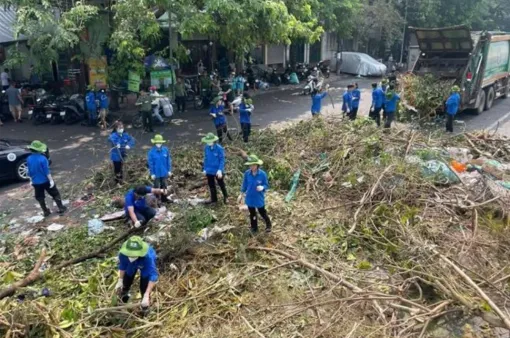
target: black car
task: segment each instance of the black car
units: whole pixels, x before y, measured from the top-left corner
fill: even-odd
[[[16,140],[0,139],[0,180],[7,180],[14,179],[24,181],[28,180],[28,167],[26,161],[27,157],[32,153],[28,148],[31,143],[30,141]],[[47,149],[45,155],[50,161],[49,149]]]

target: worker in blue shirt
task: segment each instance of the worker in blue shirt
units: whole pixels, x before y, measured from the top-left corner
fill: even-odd
[[[218,135],[219,143],[221,144],[223,140],[223,136],[224,132],[227,135],[228,139],[232,141],[232,138],[228,131],[227,120],[224,114],[224,107],[222,103],[223,100],[222,97],[216,97],[213,101],[213,103],[210,109],[209,114],[213,119],[214,124]]]
[[[384,93],[386,93],[386,92],[388,88],[389,83],[388,79],[383,79],[381,82],[381,88]]]
[[[373,83],[372,86],[373,90],[372,95],[372,103],[369,116],[372,119],[376,122],[377,126],[380,126],[380,121],[381,117],[380,114],[384,104],[385,99],[385,95],[383,91],[378,85],[377,83]]]
[[[151,179],[153,180],[155,188],[167,189],[167,180],[172,174],[172,161],[169,149],[163,145],[166,141],[163,139],[162,135],[157,134],[151,141],[154,145],[148,152],[148,162]],[[162,196],[162,201],[166,202],[166,196]]]
[[[225,155],[223,147],[217,143],[218,137],[211,133],[208,133],[201,141],[206,144],[204,148],[204,153],[203,172],[207,179],[211,197],[207,204],[217,203],[217,198],[216,181],[218,184],[222,192],[225,204],[228,200],[228,196],[223,176],[225,168]]]
[[[140,292],[142,296],[141,305],[142,309],[147,309],[150,305],[150,295],[159,278],[156,262],[156,253],[154,249],[139,236],[133,236],[123,243],[118,256],[119,261],[118,268],[118,281],[115,288],[120,295],[121,301],[125,303],[129,301],[129,291],[134,281],[136,273],[140,270]]]
[[[62,202],[59,191],[56,186],[49,169],[49,162],[45,154],[47,150],[47,146],[42,142],[35,140],[28,147],[31,151],[32,154],[27,157],[28,176],[31,184],[33,186],[35,194],[35,198],[38,202],[43,212],[45,217],[49,216],[51,212],[46,205],[45,198],[45,192],[47,192],[53,199],[57,205],[59,214],[64,213],[67,209]]]
[[[123,176],[123,164],[127,156],[127,151],[131,149],[135,144],[135,140],[128,134],[124,132],[124,126],[122,122],[118,121],[114,126],[114,128],[111,134],[108,139],[112,147],[110,150],[110,158],[113,164],[114,170],[115,180],[117,184],[122,184]]]
[[[460,92],[460,88],[456,85],[452,87],[452,92],[446,102],[446,111],[447,115],[446,124],[446,131],[449,132],[453,132],[453,123],[454,117],[457,113],[459,110],[461,101]]]
[[[109,101],[108,97],[106,93],[106,90],[104,88],[99,91],[98,96],[99,105],[100,109],[99,111],[100,123],[101,129],[106,129],[107,127],[106,118],[108,113]]]
[[[88,86],[87,88],[87,92],[85,98],[88,115],[89,126],[96,126],[97,124],[97,110],[96,97],[93,86]]]
[[[354,85],[350,84],[347,87],[347,91],[344,93],[342,98],[343,98],[342,110],[344,117],[345,115],[350,116],[351,111],[352,107],[352,92],[354,88]]]
[[[327,95],[327,90],[328,92],[329,85],[326,85],[324,91],[322,87],[312,95],[312,104],[311,109],[312,117],[318,116],[321,113],[322,101]]]
[[[397,109],[398,103],[400,100],[400,96],[390,89],[388,89],[385,95],[385,111],[386,117],[385,121],[384,128],[390,128],[393,121],[394,120]]]
[[[243,100],[239,107],[239,114],[242,133],[244,143],[247,143],[251,132],[251,115],[254,109],[253,103],[251,98],[246,92],[243,96]]]
[[[351,120],[355,120],[356,119],[360,103],[361,97],[361,93],[359,89],[359,87],[357,83],[355,83],[351,94],[352,96],[352,107],[351,111],[350,116],[349,116]]]
[[[134,227],[137,228],[148,223],[156,214],[156,210],[147,205],[146,200],[146,195],[151,193],[158,196],[167,195],[167,189],[161,189],[153,188],[149,186],[138,186],[138,187],[131,189],[126,193],[124,201],[124,209],[126,218],[131,221]]]
[[[269,189],[268,178],[266,172],[259,168],[264,162],[255,155],[250,155],[247,160],[246,165],[251,167],[245,172],[241,189],[241,194],[238,199],[238,201],[241,205],[244,196],[244,203],[248,208],[250,215],[250,230],[252,234],[257,233],[258,229],[257,211],[265,222],[266,226],[265,232],[267,233],[271,232],[272,228],[271,220],[270,219],[265,208],[265,192]]]

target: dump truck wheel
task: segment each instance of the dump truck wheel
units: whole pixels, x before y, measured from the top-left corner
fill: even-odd
[[[486,100],[484,108],[485,111],[489,110],[492,108],[495,98],[495,94],[494,87],[489,87],[487,90],[486,96]]]
[[[484,90],[481,90],[479,95],[478,102],[478,106],[474,109],[476,115],[482,114],[484,110],[486,98],[486,95]]]

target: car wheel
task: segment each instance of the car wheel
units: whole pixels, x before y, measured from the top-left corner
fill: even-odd
[[[28,166],[25,158],[24,160],[19,161],[16,166],[16,172],[15,172],[17,180],[26,181],[29,179],[28,172]]]
[[[489,87],[487,90],[487,96],[485,104],[484,110],[489,110],[491,109],[494,102],[495,96],[495,94],[494,87]]]

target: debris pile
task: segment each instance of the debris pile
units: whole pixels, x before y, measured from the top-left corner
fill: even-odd
[[[510,317],[506,309],[510,271],[507,260],[510,239],[508,226],[510,150],[507,139],[481,132],[450,138],[404,129],[383,133],[370,120],[362,119],[350,122],[315,118],[280,131],[266,130],[255,135],[247,150],[240,144],[227,145],[226,183],[232,197],[239,191],[246,153],[255,153],[263,158],[271,186],[266,205],[274,224],[273,233],[252,238],[249,234],[247,213],[233,203],[212,208],[181,201],[207,198],[206,185],[201,176],[202,149],[197,145],[173,149],[175,177],[172,182],[173,199],[181,202],[167,205],[169,227],[154,223],[141,231],[155,243],[160,267],[160,279],[152,301],[151,312],[143,318],[136,303],[119,304],[113,290],[117,278],[115,256],[121,242],[134,231],[118,220],[107,221],[117,229],[89,237],[87,226],[54,232],[54,237],[24,247],[26,259],[15,260],[16,240],[5,241],[0,266],[0,334],[18,338],[30,331],[35,336],[53,335],[67,337],[117,336],[146,337],[452,337],[459,333],[478,338],[510,329]],[[115,191],[111,170],[102,167],[94,177],[95,197],[90,206],[109,214],[117,210],[111,203],[122,191]],[[148,182],[143,158],[130,158],[126,164],[128,185]],[[47,267],[43,272],[38,271],[43,262]]]

